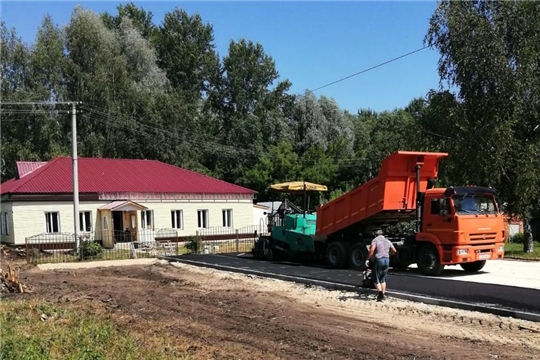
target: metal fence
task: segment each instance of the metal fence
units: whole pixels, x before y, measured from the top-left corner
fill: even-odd
[[[201,253],[215,253],[250,252],[257,238],[266,232],[265,226],[259,225],[253,225],[237,229],[218,227],[205,229],[197,231],[196,236],[190,240],[190,242],[188,246],[192,252]]]
[[[249,226],[238,229],[218,227],[199,230],[195,235],[181,235],[177,229],[142,229],[136,232],[122,231],[104,231],[79,235],[79,248],[78,250],[74,233],[40,234],[26,238],[26,259],[29,264],[123,259],[144,258],[151,258],[161,255],[173,256],[191,253],[217,253],[250,252],[257,237],[265,231],[264,226]]]

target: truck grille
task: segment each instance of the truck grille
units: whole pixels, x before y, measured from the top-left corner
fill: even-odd
[[[496,237],[497,233],[495,232],[487,232],[485,233],[472,233],[469,235],[470,241],[481,241],[492,240],[492,241],[496,240]]]

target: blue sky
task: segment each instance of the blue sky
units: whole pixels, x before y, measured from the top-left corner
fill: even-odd
[[[422,47],[428,27],[429,18],[436,8],[436,1],[327,2],[313,1],[290,2],[262,1],[212,2],[207,1],[165,2],[138,1],[134,3],[153,13],[155,23],[160,24],[165,13],[177,7],[185,9],[190,14],[198,12],[205,22],[211,23],[214,28],[216,47],[221,56],[225,55],[230,41],[244,38],[260,42],[268,54],[273,57],[282,78],[288,78],[293,84],[291,92],[302,93],[307,89],[313,89]],[[354,113],[361,108],[369,108],[377,111],[390,110],[407,105],[413,98],[425,96],[428,91],[439,86],[437,70],[438,53],[434,50],[427,49],[400,60],[317,91],[316,95],[325,95],[335,99],[341,107]],[[116,7],[121,1],[55,1],[4,1],[2,3],[2,19],[8,27],[14,27],[23,40],[29,43],[34,41],[36,31],[45,14],[50,14],[57,25],[62,26],[68,23],[73,9],[78,4],[100,13],[106,11],[116,13]]]

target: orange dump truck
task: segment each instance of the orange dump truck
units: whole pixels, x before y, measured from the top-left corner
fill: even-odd
[[[503,259],[504,253],[504,223],[495,198],[495,190],[487,187],[472,186],[440,188],[433,188],[434,181],[438,174],[440,160],[449,155],[444,153],[398,151],[384,159],[377,177],[341,196],[319,207],[316,211],[316,230],[314,239],[324,251],[327,262],[333,268],[351,267],[362,270],[367,256],[366,248],[373,237],[373,230],[379,228],[384,231],[391,225],[413,222],[415,228],[406,235],[390,237],[399,253],[391,258],[391,267],[406,267],[412,264],[417,264],[421,272],[427,275],[440,275],[446,265],[460,265],[465,271],[476,272],[483,268],[487,260]]]

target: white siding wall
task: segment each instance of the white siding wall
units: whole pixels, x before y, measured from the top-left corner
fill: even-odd
[[[216,201],[211,200],[202,202],[174,201],[167,202],[135,201],[153,211],[155,229],[168,229],[172,228],[171,217],[171,210],[183,210],[183,229],[178,231],[178,236],[185,236],[194,235],[198,229],[197,210],[208,210],[209,218],[209,227],[222,227],[222,209],[232,209],[232,228],[240,228],[253,225],[253,204],[251,200],[222,200]],[[45,212],[59,212],[60,218],[60,233],[73,233],[74,229],[73,218],[73,206],[71,202],[15,202],[12,207],[13,213],[10,230],[10,234],[15,233],[14,239],[11,235],[11,242],[17,244],[25,244],[25,238],[44,233],[46,232],[46,225]],[[111,201],[101,202],[80,202],[79,211],[91,211],[93,222],[92,227],[93,231],[101,231],[101,222],[98,218],[98,208]],[[138,218],[139,228],[141,228],[141,212],[138,212]]]
[[[50,212],[59,212],[59,231],[62,233],[74,233],[73,208],[72,202],[15,202],[13,205],[13,220],[15,231],[15,244],[25,244],[25,239],[32,236],[46,233],[46,220],[45,213]],[[79,211],[91,211],[92,219],[92,229],[96,231],[96,222],[98,214],[97,208],[109,202],[80,202],[79,207]]]
[[[13,243],[14,235],[13,219],[12,208],[12,204],[7,202],[0,205],[0,225],[2,228],[0,239],[2,242],[9,243]],[[7,227],[6,224],[6,219],[7,221]]]
[[[208,215],[209,227],[223,227],[222,210],[227,209],[232,209],[232,228],[240,228],[252,225],[253,213],[253,204],[251,200],[233,200],[227,201],[223,200],[215,201],[210,200],[203,202],[152,202],[136,201],[140,204],[145,206],[154,212],[154,227],[157,229],[166,229],[171,228],[171,210],[182,210],[183,213],[184,229],[178,231],[179,236],[195,235],[196,231],[199,230],[198,225],[197,210],[208,210]],[[139,223],[141,220],[139,213]]]
[[[267,224],[267,215],[263,214],[266,212],[270,212],[268,208],[262,208],[254,205],[253,210],[253,224],[257,226],[261,225],[266,226]]]

